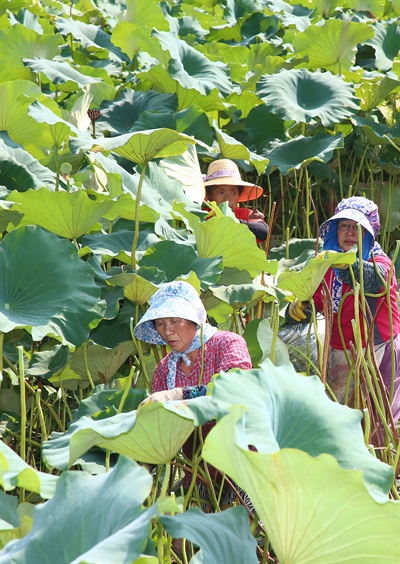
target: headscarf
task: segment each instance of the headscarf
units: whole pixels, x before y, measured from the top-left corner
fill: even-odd
[[[384,254],[380,245],[375,241],[380,229],[380,223],[378,206],[372,201],[364,197],[352,196],[352,197],[343,199],[337,206],[334,211],[334,215],[320,226],[320,235],[324,242],[323,249],[343,252],[343,249],[339,246],[337,234],[338,223],[340,220],[349,219],[355,221],[365,228],[365,231],[362,242],[362,260],[368,261],[372,251],[375,255],[380,254]],[[340,300],[342,296],[342,288],[343,284],[338,272],[338,269],[334,269],[335,274],[335,278],[333,282],[332,292],[333,306],[334,312],[338,311]]]
[[[156,329],[154,322],[158,318],[175,317],[189,320],[195,323],[197,327],[196,333],[192,342],[186,350],[180,353],[171,350],[168,363],[167,387],[172,390],[175,386],[177,362],[182,359],[188,367],[191,364],[187,354],[200,348],[202,343],[206,343],[218,330],[206,322],[206,311],[194,287],[183,281],[175,281],[163,285],[150,299],[150,306],[134,329],[134,335],[141,340],[153,344],[166,344]]]

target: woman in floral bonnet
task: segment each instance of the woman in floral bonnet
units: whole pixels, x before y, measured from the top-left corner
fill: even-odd
[[[366,322],[368,334],[372,334],[377,365],[391,400],[391,411],[395,424],[400,416],[400,316],[398,306],[398,286],[394,269],[391,260],[384,252],[376,239],[380,229],[379,211],[377,205],[372,201],[364,197],[353,196],[342,200],[336,208],[333,216],[320,226],[320,235],[324,242],[323,249],[345,252],[358,245],[358,225],[360,225],[362,237],[362,250],[358,249],[356,262],[350,268],[346,265],[330,268],[324,278],[332,298],[333,315],[327,378],[327,382],[337,399],[343,403],[349,378],[349,366],[345,352],[351,359],[350,344],[356,345],[352,321],[356,318],[355,301],[352,272],[356,283],[360,283],[362,274],[366,305],[366,317],[364,318],[361,301],[358,305],[358,323],[361,333],[362,348],[366,348],[368,337],[365,333],[364,324]],[[322,283],[314,295],[314,300],[317,310],[323,311]],[[355,384],[351,374],[349,389],[350,395]],[[388,286],[388,298],[386,294],[384,283]],[[296,310],[296,306],[291,306],[292,315]],[[297,314],[303,307],[303,320],[305,316],[303,303]]]
[[[155,370],[152,382],[152,394],[145,402],[188,399],[205,395],[207,385],[214,374],[234,368],[251,369],[251,361],[245,340],[240,335],[226,331],[220,331],[206,322],[206,311],[194,287],[183,281],[176,281],[164,285],[151,297],[149,308],[134,329],[135,337],[149,343],[167,345],[172,349],[161,361]],[[204,354],[200,351],[204,342]]]

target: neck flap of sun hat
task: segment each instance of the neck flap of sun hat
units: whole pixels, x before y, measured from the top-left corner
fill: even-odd
[[[183,281],[175,281],[163,285],[150,299],[150,306],[135,328],[134,333],[136,337],[143,341],[155,344],[166,344],[156,329],[154,323],[155,319],[175,317],[189,320],[196,324],[197,328],[195,336],[192,342],[186,350],[180,353],[172,351],[168,362],[167,387],[172,390],[175,386],[177,362],[182,359],[188,367],[191,363],[186,354],[198,349],[216,333],[217,329],[206,322],[207,315],[204,307],[194,287]]]
[[[360,224],[366,230],[362,242],[362,260],[368,260],[372,251],[376,254],[383,254],[381,247],[375,240],[380,228],[380,223],[378,206],[372,201],[364,197],[356,196],[344,199],[335,208],[334,215],[320,226],[320,235],[324,242],[323,250],[334,250],[340,252],[344,250],[338,245],[337,229],[339,221],[348,219]]]

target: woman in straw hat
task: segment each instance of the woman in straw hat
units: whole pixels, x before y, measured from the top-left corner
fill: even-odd
[[[207,173],[204,177],[204,183],[206,190],[206,199],[210,201],[215,201],[218,206],[223,202],[227,202],[237,218],[242,223],[246,223],[256,237],[258,243],[266,240],[268,231],[268,226],[264,220],[264,214],[258,210],[253,210],[246,207],[238,207],[239,202],[247,202],[258,198],[263,192],[262,188],[254,184],[242,180],[238,167],[235,162],[229,159],[219,159],[212,162],[208,168]]]
[[[347,390],[351,393],[354,387],[354,375],[351,373],[349,363],[351,345],[356,346],[356,340],[353,330],[353,320],[358,319],[357,325],[360,331],[362,348],[366,347],[368,341],[372,338],[374,346],[374,353],[384,385],[391,394],[391,412],[395,424],[399,420],[400,414],[400,315],[397,303],[398,286],[391,259],[384,252],[376,240],[380,227],[378,205],[364,197],[353,196],[342,200],[336,208],[333,216],[320,226],[320,235],[324,242],[324,250],[333,250],[339,252],[346,252],[358,245],[358,224],[361,228],[362,246],[357,253],[357,258],[351,269],[345,263],[329,269],[325,276],[325,282],[332,298],[332,308],[333,312],[329,359],[326,380],[339,402],[343,403]],[[307,302],[294,302],[287,307],[286,319],[290,322],[300,322],[306,320]],[[355,297],[354,282],[360,282],[362,276],[366,306],[366,316],[364,316],[360,296],[357,304]],[[322,311],[324,298],[321,284],[313,297],[317,310]]]

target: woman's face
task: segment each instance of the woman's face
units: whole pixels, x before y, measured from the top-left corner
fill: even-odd
[[[170,347],[174,352],[184,352],[192,342],[195,336],[197,328],[196,324],[193,322],[185,319],[174,317],[167,317],[155,320],[155,328],[163,339]]]
[[[345,219],[343,220],[339,220],[337,228],[337,237],[339,246],[346,252],[350,250],[354,245],[358,245],[358,233],[357,222],[350,220]],[[365,228],[361,226],[362,234],[363,238],[365,233]]]
[[[231,185],[216,185],[211,188],[210,195],[210,201],[215,201],[219,205],[223,202],[227,201],[230,208],[234,211],[238,205],[238,201],[240,193],[239,186]]]

